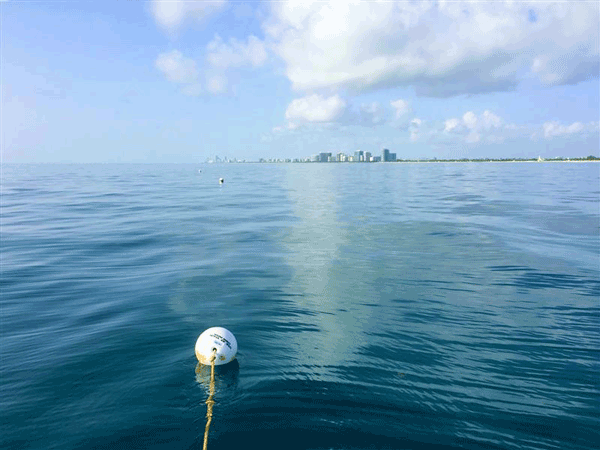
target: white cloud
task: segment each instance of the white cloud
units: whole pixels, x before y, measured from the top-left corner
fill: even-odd
[[[246,43],[231,38],[227,44],[217,35],[207,46],[207,53],[206,60],[211,69],[206,72],[206,91],[213,94],[220,94],[228,91],[229,83],[226,73],[228,68],[246,66],[260,66],[266,61],[267,55],[264,43],[254,36],[249,36]],[[167,53],[160,54],[155,62],[155,66],[162,72],[169,81],[189,85],[182,88],[182,93],[189,95],[199,95],[202,91],[197,81],[199,74],[195,61],[185,57],[178,49]]]
[[[256,36],[250,35],[246,44],[232,37],[227,45],[220,36],[216,35],[212,41],[207,46],[207,60],[211,66],[222,69],[226,69],[230,67],[239,67],[249,65],[256,67],[261,66],[267,59],[267,54],[264,42],[260,41]]]
[[[482,124],[484,128],[488,130],[492,128],[499,128],[501,125],[502,121],[499,117],[488,110],[485,110],[482,116]]]
[[[311,124],[313,129],[336,126],[340,131],[352,126],[375,127],[386,123],[389,113],[381,104],[375,101],[368,103],[362,103],[356,107],[338,95],[327,97],[316,94],[293,100],[288,106],[286,113],[287,124],[285,128],[292,131],[302,125]],[[278,126],[272,129],[275,134],[284,130],[284,126]]]
[[[196,68],[196,63],[191,59],[184,57],[181,52],[177,50],[172,51],[167,53],[163,53],[159,55],[155,62],[155,66],[162,72],[169,81],[180,83],[194,83],[198,76],[198,72]]]
[[[411,142],[414,142],[418,140],[420,133],[420,128],[423,122],[421,119],[417,118],[413,118],[410,123],[410,138]]]
[[[526,72],[547,84],[567,84],[598,76],[599,47],[598,43],[599,11],[596,2],[516,2],[512,1],[478,2],[469,1],[459,2],[433,1],[411,2],[349,2],[332,0],[328,2],[304,2],[286,1],[270,3],[272,16],[262,25],[274,50],[284,62],[286,74],[297,91],[346,88],[356,93],[386,87],[413,85],[419,95],[445,97],[459,94],[498,91],[514,89]]]
[[[461,117],[463,119],[451,118],[444,121],[444,128],[443,132],[446,134],[451,134],[459,137],[468,143],[476,143],[480,141],[482,137],[482,133],[486,134],[486,140],[490,142],[499,142],[503,137],[490,134],[492,131],[500,129],[503,122],[500,117],[486,109],[479,117],[472,111],[468,111]]]
[[[397,100],[389,102],[394,111],[394,118],[390,121],[390,125],[399,129],[404,130],[408,129],[410,125],[410,117],[413,111],[408,101],[401,99],[397,99]]]
[[[473,112],[471,111],[467,111],[463,116],[463,122],[465,126],[469,129],[474,129],[477,125],[477,118]]]
[[[346,102],[336,95],[326,98],[316,94],[293,100],[288,106],[286,113],[286,118],[291,124],[306,123],[320,123],[333,122],[340,118],[344,113],[346,109]]]
[[[397,99],[399,100],[391,101],[390,104],[395,110],[395,116],[397,119],[401,118],[406,114],[412,111],[411,110],[411,109],[408,102],[402,99]]]
[[[445,124],[444,131],[447,133],[451,132],[457,128],[460,124],[459,120],[455,118],[450,118],[452,119],[448,119],[443,123]]]
[[[182,53],[176,49],[170,52],[160,54],[155,61],[155,65],[169,81],[183,85],[181,91],[184,95],[193,96],[199,96],[202,92],[201,84],[197,81],[199,73],[194,60],[184,57]]]
[[[206,57],[207,64],[211,67],[207,76],[207,85],[208,91],[214,94],[218,94],[226,92],[229,86],[228,77],[228,72],[233,68],[238,68],[246,66],[258,67],[264,64],[268,57],[265,44],[254,35],[250,35],[245,43],[234,38],[230,38],[227,44],[219,35],[215,35],[212,41],[208,43],[206,48],[207,52]]]
[[[546,122],[543,124],[544,136],[546,139],[558,136],[572,134],[582,132],[584,129],[584,125],[580,122],[575,122],[568,126],[561,125],[558,121],[553,121],[551,122]]]
[[[225,0],[217,0],[203,1],[205,0],[193,1],[153,0],[150,5],[150,10],[157,24],[165,30],[172,33],[178,30],[187,19],[194,20],[200,22],[206,17],[217,12],[225,6]]]
[[[464,114],[462,120],[452,118],[444,121],[443,133],[471,144],[479,142],[500,143],[509,140],[528,138],[533,141],[537,141],[542,138],[549,139],[561,136],[587,136],[600,131],[600,123],[596,121],[585,123],[577,121],[568,125],[562,124],[558,121],[548,121],[540,125],[534,125],[507,123],[498,116],[487,109],[479,116],[470,111]]]

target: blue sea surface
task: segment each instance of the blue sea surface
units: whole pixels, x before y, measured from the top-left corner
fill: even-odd
[[[236,336],[239,348],[236,362],[217,367],[214,409],[208,449],[597,449],[600,438],[600,163],[495,163],[347,164],[91,165],[3,165],[1,198],[0,449],[198,449],[203,444],[210,370],[197,364],[193,351],[196,339],[208,327],[223,326]]]

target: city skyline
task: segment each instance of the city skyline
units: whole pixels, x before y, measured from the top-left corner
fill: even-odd
[[[541,155],[536,158],[468,158],[453,159],[433,158],[398,158],[396,154],[389,151],[389,149],[382,149],[380,156],[367,151],[357,150],[351,155],[341,152],[334,153],[330,152],[320,152],[309,157],[283,158],[260,158],[254,161],[250,160],[239,160],[236,158],[220,157],[216,155],[212,158],[207,158],[205,162],[210,164],[217,163],[330,163],[366,163],[389,162],[487,162],[495,161],[502,162],[509,162],[532,161],[542,162],[563,161],[567,162],[574,161],[600,161],[600,157],[592,155],[584,156],[566,157],[542,158]]]

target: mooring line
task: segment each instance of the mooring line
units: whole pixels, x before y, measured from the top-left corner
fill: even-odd
[[[215,364],[217,349],[213,347],[213,354],[211,360],[211,376],[210,381],[209,396],[206,402],[207,406],[207,420],[204,437],[203,450],[207,450],[207,443],[210,425],[212,420],[212,413],[214,402],[213,398],[215,390],[214,383],[215,379],[214,376]]]

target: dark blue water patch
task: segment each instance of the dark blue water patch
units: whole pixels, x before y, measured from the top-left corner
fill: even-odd
[[[430,236],[448,237],[450,238],[455,237],[460,235],[460,233],[445,231],[438,231],[434,232],[431,232],[427,234]]]
[[[294,450],[302,450],[306,449],[317,450],[359,450],[366,449],[381,450],[412,449],[417,450],[432,449],[447,450],[461,448],[474,449],[483,447],[468,446],[468,440],[462,440],[459,446],[454,447],[433,442],[426,443],[415,441],[410,437],[397,438],[384,436],[366,431],[359,431],[353,428],[343,428],[334,426],[314,425],[308,430],[286,430],[285,426],[278,426],[274,424],[267,431],[250,429],[239,431],[235,430],[231,433],[225,436],[212,439],[220,448],[237,448],[247,442],[261,442],[261,448],[272,449],[288,448]],[[491,450],[496,447],[486,446],[486,448]]]
[[[500,266],[488,266],[487,268],[493,271],[502,272],[507,272],[518,271],[520,271],[518,272],[531,270],[531,268],[525,266],[511,265],[504,265]]]
[[[506,201],[494,200],[490,200],[483,197],[476,199],[477,196],[470,196],[470,200],[461,199],[461,205],[451,209],[453,213],[459,216],[505,216],[510,214],[515,207],[515,205]]]
[[[445,177],[452,178],[460,178],[465,177],[465,174],[460,172],[456,172],[454,173],[446,174]]]
[[[447,361],[447,356],[438,352],[440,346],[433,342],[425,342],[421,339],[419,348],[415,348],[409,349],[404,345],[398,343],[390,342],[386,345],[366,345],[359,350],[358,354],[364,358],[365,362],[373,359],[375,367],[364,366],[364,370],[360,371],[354,375],[353,380],[357,382],[363,380],[372,379],[373,375],[373,371],[378,372],[377,364],[381,358],[396,362],[401,369],[400,371],[395,371],[394,375],[406,373],[417,367],[424,371],[428,371],[433,367],[446,365]],[[404,337],[404,341],[418,341],[419,339],[406,333]],[[352,372],[347,371],[346,377]],[[402,340],[402,335],[397,337]],[[414,371],[410,376],[415,376]]]
[[[571,290],[575,292],[579,295],[600,298],[600,281],[596,278],[557,273],[544,273],[529,267],[511,266],[491,266],[487,268],[494,272],[519,273],[510,279],[500,282],[495,282],[494,285],[507,286],[514,286],[525,290],[536,289],[552,289]]]
[[[512,415],[481,405],[471,405],[479,410],[477,419],[471,418],[472,412],[467,410],[443,412],[440,408],[433,409],[413,402],[417,397],[408,389],[400,402],[386,402],[384,395],[374,387],[355,388],[352,395],[340,382],[333,385],[325,383],[296,381],[278,385],[272,384],[262,388],[264,403],[253,407],[251,399],[247,399],[242,407],[235,409],[236,415],[231,418],[227,412],[222,420],[232,425],[226,435],[231,437],[231,428],[237,431],[238,427],[244,432],[264,430],[263,435],[269,436],[274,430],[300,431],[308,433],[321,429],[335,436],[335,440],[329,445],[335,448],[354,448],[357,442],[347,440],[348,431],[359,431],[363,438],[357,448],[386,448],[385,445],[394,445],[398,448],[405,448],[407,442],[429,445],[443,445],[453,442],[462,448],[490,448],[481,435],[477,443],[455,438],[474,426],[480,430],[494,428],[498,430],[495,434],[496,441],[492,448],[518,448],[519,442],[510,440],[517,430],[521,434],[530,427],[534,428],[533,434],[546,438],[555,438],[563,442],[581,443],[583,437],[593,438],[594,434],[589,425],[577,423],[573,420],[557,420],[551,417],[541,417],[529,414]],[[569,426],[583,432],[576,438],[568,434]],[[321,448],[318,443],[308,443],[306,448]],[[239,414],[253,417],[252,422],[245,421]],[[220,442],[218,431],[214,439]],[[439,394],[443,394],[443,390],[436,390]],[[352,382],[345,387],[355,386]]]
[[[137,249],[146,251],[151,248],[159,245],[163,240],[160,235],[150,236],[142,232],[130,230],[119,234],[121,238],[117,240],[109,238],[95,238],[89,239],[85,246],[85,253],[88,258],[94,258],[95,255],[102,255],[102,259],[110,259],[110,255],[115,253],[121,255],[125,252],[133,251]]]
[[[159,417],[155,419],[157,423],[163,424],[150,427],[142,425],[133,426],[129,428],[120,429],[118,432],[108,435],[102,434],[94,435],[73,444],[73,449],[87,449],[102,450],[125,449],[138,449],[161,450],[174,447],[185,449],[201,448],[202,443],[194,439],[190,432],[194,427],[192,419],[182,420],[178,420],[173,417]]]
[[[456,280],[451,281],[443,280],[424,279],[420,279],[418,284],[424,288],[429,287],[434,287],[438,290],[443,291],[468,292],[474,292],[474,289],[465,289],[467,288],[457,286]]]
[[[312,324],[308,323],[295,322],[283,323],[279,323],[275,324],[271,322],[257,320],[253,323],[255,323],[255,328],[256,332],[261,333],[267,332],[272,333],[277,333],[288,332],[295,333],[312,332],[316,332],[320,331],[319,328]]]
[[[485,196],[477,194],[458,194],[456,195],[451,195],[440,198],[441,201],[448,201],[460,203],[471,202],[478,203],[486,200]]]
[[[215,431],[211,433],[212,445],[228,447],[243,436],[255,433],[257,439],[268,437],[270,448],[280,447],[303,448],[406,448],[407,443],[417,446],[407,448],[446,448],[451,430],[456,426],[457,418],[453,414],[433,413],[427,408],[417,408],[413,405],[399,405],[395,402],[387,402],[367,387],[352,388],[352,383],[307,382],[298,380],[283,383],[279,382],[269,383],[256,388],[263,400],[259,403],[257,399],[247,398],[243,404],[225,410],[215,421]],[[216,421],[229,424],[227,433],[221,433]],[[293,438],[296,434],[305,436],[301,442]],[[423,433],[423,424],[428,431]]]

